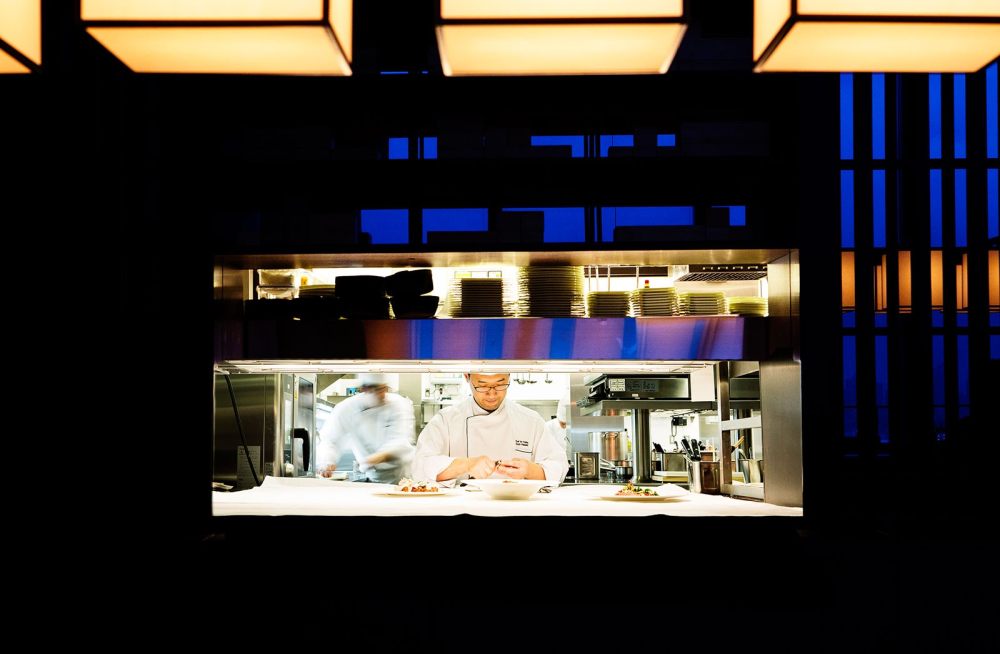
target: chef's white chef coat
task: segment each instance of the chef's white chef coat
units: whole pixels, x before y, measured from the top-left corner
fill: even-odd
[[[554,418],[545,423],[545,429],[546,433],[552,436],[563,450],[567,462],[570,458],[571,448],[568,437],[568,429],[561,426],[558,418]]]
[[[542,466],[547,481],[561,482],[569,470],[564,449],[551,434],[546,433],[543,420],[538,414],[507,399],[491,413],[479,407],[471,396],[434,415],[418,437],[413,467],[414,479],[432,481],[457,458],[486,456],[495,461],[522,457]]]
[[[386,392],[384,404],[369,408],[362,394],[349,397],[336,405],[320,431],[320,442],[317,447],[317,470],[321,470],[330,464],[335,464],[344,448],[351,448],[360,468],[371,481],[382,483],[396,483],[400,478],[409,476],[414,451],[413,440],[415,432],[415,424],[411,400],[397,394]],[[389,461],[372,466],[364,462],[368,457],[377,453],[388,453],[393,457]]]

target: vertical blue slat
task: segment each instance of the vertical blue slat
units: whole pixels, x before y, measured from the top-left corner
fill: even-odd
[[[843,335],[843,384],[844,404],[848,406],[857,406],[856,378],[856,345],[855,336],[851,335]]]
[[[928,99],[929,121],[929,155],[931,159],[940,159],[942,155],[941,110],[941,74],[930,74],[928,77]]]
[[[873,170],[873,246],[879,248],[886,247],[886,170]]]
[[[854,130],[853,109],[853,73],[841,73],[840,78],[840,156],[842,160],[852,160],[854,156],[854,143],[853,134]]]
[[[842,336],[843,349],[843,403],[845,408],[844,433],[845,437],[856,437],[857,433],[856,416],[857,395],[856,388],[856,348],[855,337],[850,335]]]
[[[955,74],[953,81],[953,113],[954,135],[954,155],[956,159],[964,159],[966,156],[966,82],[964,74]]]
[[[388,158],[391,160],[403,160],[408,159],[409,137],[393,137],[388,139]]]
[[[967,247],[967,207],[966,184],[966,169],[957,169],[954,171],[955,221],[955,247]]]
[[[942,193],[942,173],[941,169],[931,169],[929,182],[930,188],[930,247],[942,247],[942,224],[943,216]]]
[[[998,63],[994,63],[986,68],[986,141],[987,157],[995,159],[1000,155],[1000,144],[998,144]]]
[[[944,335],[934,335],[932,338],[932,367],[933,375],[932,390],[933,404],[937,406],[945,405],[945,381],[944,358]]]
[[[957,336],[957,372],[958,378],[957,382],[958,398],[959,405],[967,405],[970,403],[969,386],[969,336],[961,334]]]
[[[854,248],[854,175],[853,171],[847,170],[841,170],[841,247],[848,248]]]
[[[987,169],[987,208],[988,238],[994,238],[1000,237],[1000,176],[997,168]]]
[[[434,160],[432,159],[437,159],[437,151],[438,137],[423,137],[423,159]]]
[[[885,159],[885,75],[880,73],[872,75],[872,159]]]
[[[889,399],[889,381],[888,377],[889,371],[887,336],[875,336],[875,403],[878,408],[878,427],[879,439],[881,443],[889,443],[888,411],[884,410],[888,407]]]

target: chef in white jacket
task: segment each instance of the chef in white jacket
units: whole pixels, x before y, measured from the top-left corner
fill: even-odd
[[[448,483],[458,477],[486,478],[494,475],[518,479],[548,480],[558,484],[569,470],[564,449],[544,428],[545,423],[537,413],[505,398],[510,382],[510,374],[492,374],[470,373],[464,375],[472,390],[472,396],[442,410],[432,418],[418,437],[413,469],[414,479]]]
[[[389,376],[380,374],[361,374],[359,378],[360,392],[338,403],[321,429],[317,457],[317,468],[322,476],[330,476],[343,450],[348,448],[352,450],[361,470],[371,482],[396,483],[400,478],[410,476],[414,447],[415,424],[411,400],[389,391]]]
[[[557,409],[557,413],[556,417],[545,423],[545,431],[555,439],[564,450],[567,461],[570,459],[571,448],[568,436],[567,426],[568,404],[564,402],[559,402]]]

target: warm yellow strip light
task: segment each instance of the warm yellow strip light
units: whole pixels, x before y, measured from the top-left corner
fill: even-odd
[[[321,20],[323,13],[323,0],[81,0],[81,15],[84,20],[112,20],[135,21],[177,20]]]
[[[812,22],[798,22],[787,34],[770,57],[756,66],[757,72],[947,72],[973,72],[981,69],[1000,54],[1000,22],[993,24]]]
[[[842,283],[842,309],[846,311],[854,310],[855,306],[855,260],[853,252],[841,252],[842,265],[841,269]]]
[[[451,19],[529,19],[552,18],[630,18],[636,17],[665,18],[681,17],[683,13],[683,0],[570,0],[441,0],[441,17],[446,20]]]
[[[351,75],[353,0],[81,0],[81,15],[84,21],[116,22],[114,26],[88,25],[88,32],[133,70],[138,72],[309,75]],[[272,21],[298,22],[302,25],[253,25]],[[239,22],[248,24],[207,26],[203,23]],[[324,24],[324,7],[327,7],[328,21]],[[169,20],[171,25],[155,25]]]
[[[651,74],[667,72],[685,31],[684,24],[665,24],[505,25],[443,25],[438,28],[438,40],[443,70],[447,76],[475,75],[559,75],[582,74]]]
[[[41,0],[0,0],[0,38],[17,51],[36,64],[41,64]],[[30,72],[28,68],[4,52],[0,51],[0,73],[19,73]]]
[[[31,70],[3,51],[0,51],[0,74],[15,73],[27,73]]]
[[[995,0],[812,0],[798,0],[798,10],[799,14],[870,16],[970,17],[985,16],[1000,16],[1000,4]]]
[[[248,28],[216,27],[181,28],[173,27],[93,27],[88,30],[102,45],[134,71],[145,73],[206,73],[229,74],[320,75],[351,75],[350,66],[326,28],[317,27],[252,27]]]

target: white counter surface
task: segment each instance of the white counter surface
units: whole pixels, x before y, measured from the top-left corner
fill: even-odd
[[[378,495],[394,488],[390,485],[333,481],[324,479],[266,477],[261,487],[230,493],[213,493],[213,512],[215,516],[272,516],[295,515],[336,516],[443,516],[464,514],[479,516],[639,516],[660,515],[687,516],[802,516],[802,509],[726,497],[689,493],[676,500],[657,502],[605,501],[599,497],[614,494],[621,486],[605,485],[563,486],[522,501],[497,501],[480,491],[454,490],[443,496],[398,497]]]

